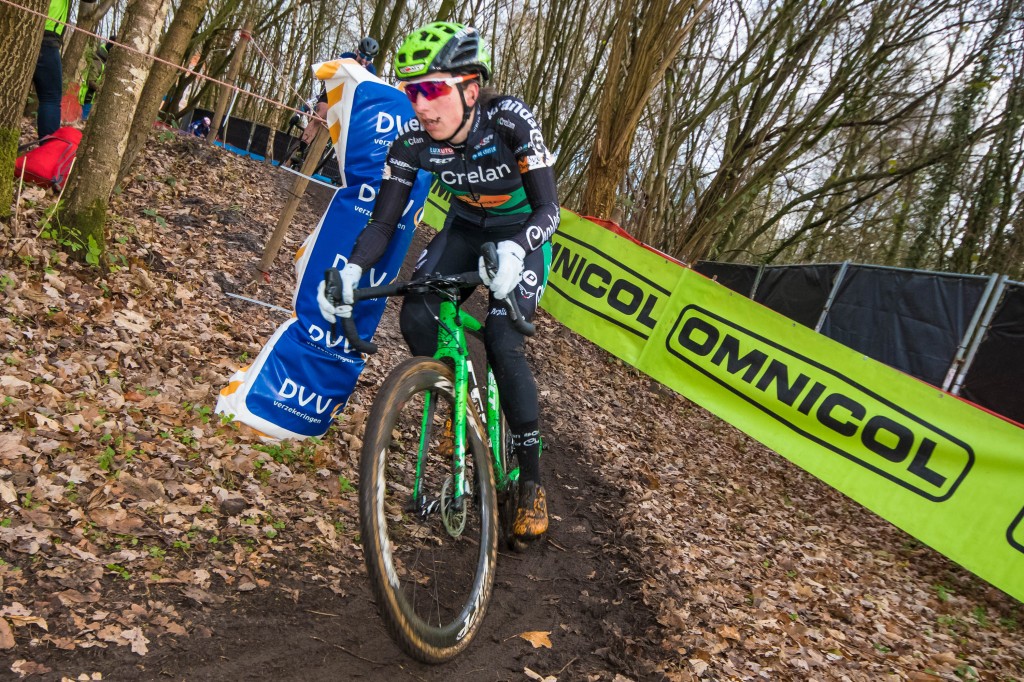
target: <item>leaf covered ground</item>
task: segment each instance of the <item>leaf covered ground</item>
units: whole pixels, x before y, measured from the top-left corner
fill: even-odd
[[[543,314],[538,321],[543,341],[528,345],[540,386],[546,442],[544,466],[554,519],[549,539],[521,555],[501,555],[495,595],[483,632],[465,656],[444,667],[412,663],[390,643],[376,615],[362,565],[356,504],[358,448],[369,404],[388,369],[405,357],[391,306],[377,335],[384,351],[370,359],[344,415],[322,440],[269,445],[212,412],[217,394],[233,371],[251,361],[285,315],[226,295],[232,292],[289,308],[294,280],[290,258],[327,203],[321,189],[308,194],[268,281],[251,281],[293,176],[166,133],[154,138],[127,186],[113,200],[109,226],[109,273],[99,273],[62,256],[60,227],[45,224],[54,195],[29,187],[22,192],[16,217],[0,231],[0,636],[0,679],[248,679],[713,680],[1024,680],[1024,607],[695,405],[631,369]]]

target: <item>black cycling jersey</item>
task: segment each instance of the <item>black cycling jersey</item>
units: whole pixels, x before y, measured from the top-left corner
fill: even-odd
[[[364,268],[375,263],[385,251],[405,207],[418,170],[427,170],[435,175],[443,188],[453,194],[448,219],[464,229],[466,225],[495,234],[495,240],[512,239],[529,253],[546,243],[559,226],[559,208],[553,169],[554,157],[545,146],[537,121],[525,103],[511,96],[498,96],[486,102],[477,102],[472,125],[466,141],[460,145],[435,141],[415,126],[398,137],[391,145],[384,169],[382,182],[370,221],[357,240],[350,261]]]

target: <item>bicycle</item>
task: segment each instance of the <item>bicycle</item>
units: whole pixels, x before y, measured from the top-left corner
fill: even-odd
[[[371,409],[361,454],[359,492],[360,526],[366,566],[379,611],[392,637],[408,655],[428,663],[446,662],[467,648],[481,626],[492,591],[499,541],[518,551],[524,547],[512,534],[519,468],[509,468],[510,433],[502,415],[494,372],[487,366],[484,402],[469,353],[466,334],[479,335],[484,326],[461,307],[464,291],[482,284],[478,272],[450,276],[432,275],[354,291],[355,301],[414,293],[435,293],[442,299],[438,316],[438,349],[433,357],[412,357],[396,367],[381,386]],[[376,353],[376,345],[359,337],[352,318],[341,318],[344,334],[351,347],[365,353]],[[505,306],[517,330],[531,336],[535,328],[523,318],[511,295]],[[336,302],[341,300],[341,283],[336,268],[325,272],[327,292]],[[484,245],[484,256],[491,268],[498,262],[493,243]]]

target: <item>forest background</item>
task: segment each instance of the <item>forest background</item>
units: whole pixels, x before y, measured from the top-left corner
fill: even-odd
[[[556,168],[563,205],[584,214],[612,218],[639,239],[687,263],[702,259],[751,263],[855,262],[1024,278],[1024,214],[1021,210],[1024,133],[1024,7],[1019,0],[874,0],[824,3],[813,0],[547,0],[408,3],[404,0],[101,0],[80,6],[77,23],[102,35],[130,36],[134,10],[152,23],[149,51],[195,70],[153,69],[141,97],[157,97],[164,120],[177,121],[197,107],[213,109],[224,88],[198,75],[235,81],[241,89],[267,98],[238,96],[232,114],[282,130],[294,113],[267,100],[283,101],[294,107],[317,93],[310,66],[351,50],[363,34],[379,39],[378,72],[390,81],[390,60],[404,36],[417,25],[440,17],[477,25],[493,46],[496,90],[516,94],[530,104],[540,119],[548,146],[559,154]],[[76,82],[88,38],[79,32],[64,42],[65,80]],[[253,45],[235,60],[239,29],[248,22]],[[152,115],[142,104],[135,113],[145,134]]]

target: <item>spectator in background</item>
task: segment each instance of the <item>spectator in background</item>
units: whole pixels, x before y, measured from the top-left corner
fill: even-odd
[[[99,47],[89,55],[85,73],[79,89],[79,101],[82,106],[82,121],[88,120],[94,98],[101,86],[109,50],[113,46],[111,41]],[[114,40],[113,35],[110,40]]]
[[[378,41],[368,36],[361,39],[355,52],[346,52],[340,55],[338,59],[354,59],[371,74],[376,75],[376,69],[372,62],[379,50]],[[316,135],[319,129],[317,125],[307,125],[303,131],[296,155],[292,160],[294,165],[301,162],[306,150]],[[315,115],[325,121],[328,107],[326,88],[323,88],[319,96],[315,109]],[[293,124],[297,123],[296,116],[292,118]]]
[[[209,134],[211,127],[211,119],[208,117],[204,117],[193,122],[189,127],[190,132],[197,137],[204,138]]]
[[[61,126],[61,101],[63,84],[62,79],[61,50],[65,26],[68,20],[71,0],[50,0],[47,19],[44,26],[44,35],[33,77],[33,84],[38,101],[37,122],[37,133],[40,139],[52,134]],[[81,0],[91,3],[97,0]]]
[[[340,55],[339,58],[344,59],[349,58],[354,59],[370,73],[376,76],[376,69],[372,62],[379,50],[379,45],[377,41],[371,37],[368,36],[361,39],[355,52],[347,52]]]

